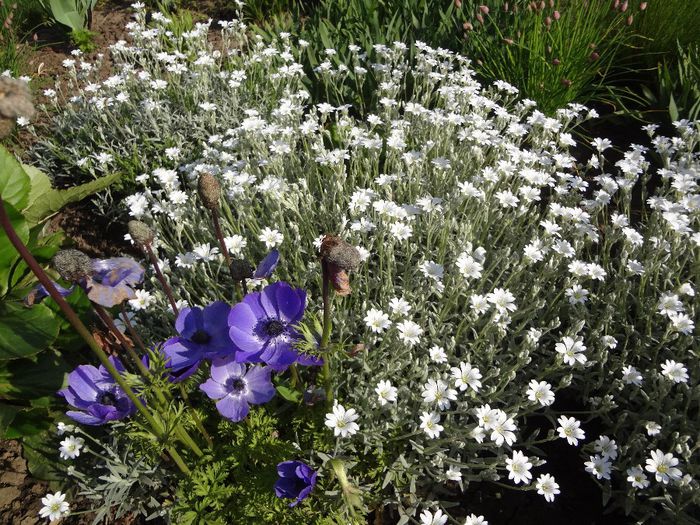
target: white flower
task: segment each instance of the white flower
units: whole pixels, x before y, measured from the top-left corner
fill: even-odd
[[[424,261],[420,266],[420,270],[424,276],[430,278],[434,280],[439,281],[443,278],[444,268],[442,265],[438,264],[433,261]]]
[[[446,525],[448,517],[440,510],[437,510],[434,514],[427,509],[422,512],[420,517],[421,521],[421,525]]]
[[[581,422],[574,418],[569,418],[565,416],[560,416],[557,420],[560,426],[557,429],[560,437],[567,439],[567,442],[571,445],[578,446],[578,439],[584,439],[585,435],[584,431],[580,427]]]
[[[58,520],[69,515],[70,511],[70,505],[65,500],[66,496],[59,491],[53,494],[47,494],[41,501],[43,505],[39,512],[39,516],[43,518],[47,518],[51,521]]]
[[[175,259],[175,265],[179,268],[183,268],[188,269],[193,267],[197,260],[197,256],[193,252],[189,252],[184,254],[178,254]]]
[[[461,471],[459,467],[455,465],[451,465],[448,469],[445,474],[446,479],[452,481],[461,481],[462,477]]]
[[[57,425],[57,435],[61,436],[65,433],[73,432],[75,430],[75,426],[73,425],[68,424],[68,425],[60,421]]]
[[[682,302],[679,300],[679,296],[675,294],[669,293],[664,293],[661,297],[657,306],[658,312],[663,315],[668,315],[672,313],[681,313],[684,309]]]
[[[627,481],[632,484],[634,488],[644,489],[648,487],[650,483],[640,465],[627,469]]]
[[[442,347],[436,345],[429,349],[429,355],[431,360],[436,363],[439,364],[447,362],[447,355],[445,351]]]
[[[490,308],[489,302],[486,297],[482,295],[475,294],[470,297],[470,306],[471,310],[478,314],[482,314],[487,312]]]
[[[406,320],[396,324],[399,331],[399,338],[405,343],[410,346],[419,343],[423,332],[423,330],[419,325],[414,322],[409,320]]]
[[[369,309],[364,319],[366,326],[368,326],[372,332],[376,333],[380,333],[387,329],[392,323],[389,319],[388,315],[382,311],[377,309]]]
[[[334,430],[334,435],[344,437],[351,436],[359,431],[359,426],[355,422],[359,417],[354,408],[347,410],[341,405],[336,403],[333,408],[331,413],[326,413],[326,418],[325,425]]]
[[[584,304],[588,299],[589,291],[578,284],[576,284],[569,288],[564,292],[568,298],[569,303],[573,305],[578,304]]]
[[[84,439],[79,437],[74,436],[70,436],[62,441],[61,440],[59,450],[61,459],[74,459],[80,455],[80,451],[84,444]]]
[[[262,231],[259,235],[258,238],[260,241],[265,243],[267,249],[271,249],[279,245],[283,242],[284,238],[283,234],[277,230],[266,227]]]
[[[529,484],[532,478],[532,475],[530,471],[533,463],[529,462],[529,457],[524,455],[521,451],[513,451],[512,458],[506,458],[506,468],[509,473],[508,478],[513,480],[515,484],[523,483],[524,484]]]
[[[583,353],[586,349],[581,340],[575,340],[571,337],[565,336],[560,343],[555,344],[555,350],[562,355],[564,363],[572,366],[577,362],[582,364],[586,363],[587,359]]]
[[[542,406],[548,406],[554,403],[555,396],[551,389],[551,385],[548,382],[542,381],[531,380],[528,387],[527,393],[528,399],[534,402],[538,402]]]
[[[217,260],[219,253],[219,247],[213,247],[208,243],[204,243],[193,247],[193,253],[197,259],[206,262],[208,262]]]
[[[661,482],[667,484],[671,481],[678,481],[682,476],[682,472],[676,466],[680,462],[670,453],[665,454],[659,449],[651,452],[651,458],[646,460],[646,471],[654,474],[657,482]]]
[[[401,222],[397,222],[391,225],[390,231],[392,235],[399,241],[409,239],[412,235],[412,227],[409,225]]]
[[[508,290],[499,288],[495,288],[493,292],[488,294],[486,298],[488,302],[494,305],[500,312],[504,312],[508,311],[512,312],[516,310],[515,299],[514,295]]]
[[[146,310],[155,304],[156,298],[149,292],[145,290],[136,290],[135,292],[136,298],[129,300],[129,304],[131,308],[137,311]]]
[[[224,238],[224,243],[227,249],[231,254],[236,255],[241,255],[243,250],[247,245],[247,240],[243,237],[239,235],[235,234]]]
[[[397,388],[393,386],[390,381],[386,380],[381,380],[377,385],[375,391],[377,394],[379,403],[383,406],[391,402],[396,402],[397,398]]]
[[[456,265],[461,275],[466,278],[478,279],[481,277],[483,269],[483,265],[467,253],[461,253],[456,261]]]
[[[490,439],[495,442],[497,446],[502,446],[504,442],[510,447],[515,442],[516,438],[514,431],[517,430],[517,426],[512,418],[502,411],[499,411],[495,421],[492,425],[492,432],[490,436]]]
[[[455,381],[455,386],[461,390],[459,391],[464,391],[471,387],[476,393],[481,388],[482,384],[480,380],[483,377],[478,368],[472,366],[468,363],[460,362],[459,367],[455,367],[451,368],[451,373]]]
[[[482,515],[476,516],[476,515],[472,513],[471,515],[467,516],[466,521],[465,519],[464,525],[488,525],[488,521],[486,521],[484,516]]]
[[[627,384],[633,384],[639,386],[642,384],[643,378],[639,371],[634,367],[630,365],[622,367],[622,377],[623,381]]]
[[[609,480],[611,471],[611,463],[607,459],[597,455],[594,456],[589,456],[589,461],[585,462],[585,470],[590,473],[596,476],[597,479],[605,479]]]
[[[673,329],[678,332],[688,335],[694,331],[694,321],[687,315],[683,313],[669,313],[668,316],[672,323]]]
[[[429,437],[433,439],[437,438],[444,429],[444,427],[439,424],[440,420],[440,414],[433,412],[423,412],[420,417],[421,422],[420,427]]]
[[[407,301],[402,298],[395,297],[390,300],[389,305],[391,310],[394,315],[399,316],[407,316],[410,311],[412,307]]]
[[[689,378],[687,371],[683,363],[679,363],[672,360],[666,360],[664,364],[661,365],[662,370],[662,374],[668,379],[676,383],[684,383],[688,382]]]
[[[536,486],[538,494],[543,495],[548,502],[553,502],[556,495],[560,494],[559,486],[556,482],[554,477],[549,474],[541,474],[536,481]]]
[[[423,391],[421,394],[425,403],[437,403],[440,410],[449,409],[451,400],[456,400],[456,392],[454,389],[450,389],[446,383],[439,379],[437,380],[431,379],[423,385]]]
[[[651,421],[647,421],[645,424],[645,428],[649,436],[655,436],[659,434],[661,432],[662,428],[658,423]]]
[[[608,436],[602,435],[594,442],[594,447],[595,451],[601,454],[605,458],[611,460],[615,460],[618,455],[618,448],[616,444],[615,440],[611,440]]]

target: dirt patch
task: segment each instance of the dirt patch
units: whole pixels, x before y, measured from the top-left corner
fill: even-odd
[[[41,498],[47,493],[48,487],[46,483],[32,478],[28,472],[26,462],[21,454],[21,447],[18,442],[11,440],[0,440],[0,523],[8,525],[32,525],[42,523],[38,516],[39,511],[42,507]]]

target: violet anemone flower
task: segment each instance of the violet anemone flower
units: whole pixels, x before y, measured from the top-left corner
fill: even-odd
[[[272,371],[269,367],[253,366],[247,369],[245,364],[237,363],[233,355],[225,358],[218,358],[213,360],[210,373],[212,377],[199,386],[210,398],[218,400],[216,404],[217,409],[222,416],[234,422],[243,420],[249,414],[249,404],[262,404],[268,402],[276,393],[270,377]]]
[[[279,262],[280,255],[278,250],[273,249],[258,265],[253,275],[253,279],[265,279],[271,276],[277,266]]]
[[[229,335],[228,318],[232,307],[222,301],[216,301],[203,308],[191,307],[182,309],[177,318],[175,326],[179,336],[170,339],[164,343],[162,351],[168,358],[167,366],[171,369],[174,380],[182,380],[194,373],[203,359],[208,358],[221,357],[234,352],[236,348]]]
[[[93,259],[93,275],[86,281],[85,286],[88,296],[92,301],[106,308],[110,308],[125,301],[137,297],[133,288],[143,280],[145,269],[134,260],[126,257],[106,259]]]
[[[305,311],[306,293],[302,290],[293,288],[285,282],[277,282],[266,287],[262,291],[247,294],[244,299],[233,307],[228,317],[229,331],[230,336],[237,349],[236,358],[237,362],[264,362],[277,371],[283,370],[296,361],[299,355],[293,346],[301,336],[293,325],[301,320]]]
[[[317,473],[308,465],[300,461],[285,461],[277,465],[277,470],[280,478],[275,484],[274,488],[276,496],[280,498],[294,498],[295,500],[288,506],[293,507],[307,497],[313,489],[316,483]]]
[[[70,410],[65,413],[79,423],[89,425],[102,425],[109,421],[120,420],[133,414],[136,408],[133,403],[116,383],[114,379],[102,365],[98,368],[91,365],[80,365],[68,375],[68,386],[58,392],[69,404],[79,410]],[[124,371],[124,367],[117,358],[111,357],[109,359],[120,373]]]
[[[24,299],[24,304],[27,306],[32,306],[35,304],[39,303],[46,297],[50,295],[43,284],[39,284],[33,288]],[[66,297],[72,293],[75,287],[73,285],[69,288],[64,288],[53,280],[52,283],[58,292],[62,297]]]

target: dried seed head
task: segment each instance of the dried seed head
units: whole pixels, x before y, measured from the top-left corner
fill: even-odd
[[[145,247],[149,245],[153,242],[155,235],[154,231],[146,224],[137,220],[131,220],[128,224],[128,230],[132,239],[137,245]]]
[[[320,252],[321,258],[341,269],[345,271],[351,271],[357,269],[361,261],[360,253],[356,248],[340,238],[336,236],[326,235],[322,242]]]
[[[215,211],[219,209],[219,202],[221,195],[221,186],[218,180],[212,175],[208,173],[202,173],[199,178],[198,183],[198,193],[205,207],[211,211]]]
[[[54,267],[62,278],[70,282],[77,282],[92,275],[92,261],[90,257],[81,251],[74,249],[59,250],[53,257],[52,262]]]
[[[241,281],[245,279],[249,279],[253,277],[254,268],[247,260],[243,259],[232,259],[230,267],[230,271],[232,276],[235,281]]]

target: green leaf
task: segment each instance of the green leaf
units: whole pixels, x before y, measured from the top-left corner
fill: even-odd
[[[675,121],[679,119],[679,113],[673,94],[671,94],[670,97],[668,110],[672,121]]]
[[[21,165],[11,153],[7,151],[4,147],[0,146],[0,196],[6,204],[9,204],[17,209],[21,209],[26,205],[30,188],[30,181],[29,177],[23,170]]]
[[[115,182],[121,177],[121,173],[113,173],[90,182],[71,188],[63,190],[51,189],[40,195],[36,195],[34,199],[28,207],[23,210],[25,216],[29,223],[33,225],[42,221],[57,212],[65,206],[72,203],[77,202],[91,195],[108,187]]]
[[[283,385],[278,385],[276,388],[277,392],[285,399],[291,402],[295,403],[299,403],[302,398],[302,394],[299,392]]]
[[[5,203],[5,208],[10,219],[10,223],[22,242],[26,244],[29,238],[29,228],[27,223],[22,216],[12,205]],[[11,265],[13,261],[17,259],[19,255],[7,236],[3,231],[0,235],[0,267],[6,267]]]
[[[58,462],[55,444],[55,435],[49,431],[44,431],[30,436],[25,437],[22,441],[23,449],[23,454],[28,464],[28,471],[35,477],[39,479],[51,481],[60,480],[65,480],[65,473],[58,470],[56,466]],[[53,425],[53,421],[46,413],[45,419],[48,424],[47,428]]]
[[[54,19],[60,23],[68,27],[72,30],[79,30],[84,28],[87,21],[84,15],[79,12],[76,8],[76,4],[75,0],[50,0],[49,4],[51,9],[51,14]]]
[[[0,436],[4,436],[8,428],[21,408],[16,406],[3,403],[0,403]]]
[[[52,396],[64,386],[65,378],[70,369],[67,363],[57,354],[53,352],[47,352],[34,359],[19,359],[8,361],[0,361],[0,398],[16,400],[25,400],[36,401],[33,406],[45,406],[45,400],[39,402],[38,398],[46,396]]]
[[[22,305],[7,302],[0,305],[0,360],[7,360],[28,357],[40,352],[53,343],[59,333],[60,321],[51,309],[41,303],[30,308],[26,308]]]
[[[51,190],[52,186],[50,178],[44,172],[33,166],[22,164],[22,168],[29,178],[30,180],[30,188],[26,208],[31,208],[33,204],[37,199]]]
[[[30,409],[20,410],[15,416],[12,422],[6,430],[3,437],[6,439],[15,439],[38,434],[48,429],[52,424],[46,408],[31,408]]]

